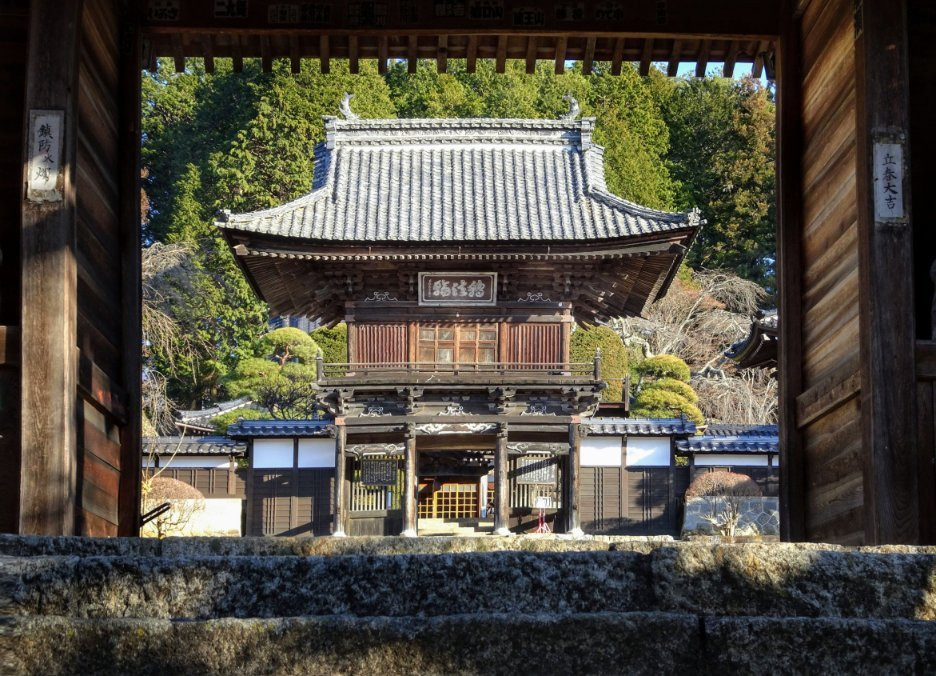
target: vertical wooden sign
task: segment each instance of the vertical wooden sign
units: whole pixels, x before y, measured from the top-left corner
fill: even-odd
[[[873,195],[875,222],[906,222],[906,214],[904,204],[904,168],[903,147],[901,143],[875,139],[873,143]]]
[[[57,202],[63,199],[64,176],[62,169],[62,157],[64,126],[64,112],[60,110],[30,110],[29,116],[27,200],[34,202]]]

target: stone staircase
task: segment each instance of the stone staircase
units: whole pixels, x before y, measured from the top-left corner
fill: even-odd
[[[618,673],[935,673],[936,661],[936,548],[895,547],[857,550],[821,545],[758,544],[724,545],[610,537],[573,539],[565,536],[389,538],[278,538],[123,540],[0,536],[0,673],[70,674],[261,673],[595,674]]]

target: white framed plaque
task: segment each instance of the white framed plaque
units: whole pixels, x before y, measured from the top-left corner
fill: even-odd
[[[496,304],[497,272],[419,272],[419,306],[492,306]]]

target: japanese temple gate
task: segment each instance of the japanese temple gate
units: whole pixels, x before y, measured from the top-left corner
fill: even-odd
[[[493,59],[501,71],[507,59],[551,60],[559,72],[567,59],[581,59],[587,72],[595,60],[638,62],[645,73],[651,62],[666,62],[671,76],[682,62],[695,62],[701,75],[709,62],[752,63],[778,81],[778,152],[782,507],[787,539],[853,543],[936,542],[936,367],[930,270],[936,250],[934,228],[913,217],[913,196],[931,187],[936,134],[929,122],[936,64],[936,10],[926,0],[711,0],[646,0],[624,3],[591,3],[485,1],[225,2],[200,1],[14,0],[0,4],[3,170],[0,180],[0,436],[7,471],[0,480],[0,530],[20,533],[133,534],[137,531],[140,442],[139,395],[139,68],[164,55],[182,68],[187,57],[202,57],[210,72],[215,58],[260,59],[268,70],[274,58],[318,58],[326,71],[331,58],[372,59],[384,70],[388,59],[434,59],[442,71],[450,58]],[[48,172],[25,171],[41,152]]]

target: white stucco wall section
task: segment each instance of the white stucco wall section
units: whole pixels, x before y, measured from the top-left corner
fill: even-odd
[[[694,464],[697,466],[745,466],[768,467],[768,462],[767,455],[743,454],[696,454],[694,458]],[[774,465],[778,465],[775,458]]]
[[[298,458],[298,467],[303,468],[333,468],[335,464],[336,440],[329,438],[308,438],[306,439],[299,439]]]
[[[621,467],[621,437],[588,437],[581,440],[581,456],[580,465],[594,467]]]
[[[253,443],[253,450],[252,467],[257,468],[293,468],[293,439],[287,439],[255,439]]]
[[[228,469],[230,466],[230,460],[228,456],[181,456],[161,455],[159,458],[159,466],[176,469],[191,468],[207,468]]]
[[[628,437],[626,444],[626,466],[670,466],[670,437]]]

